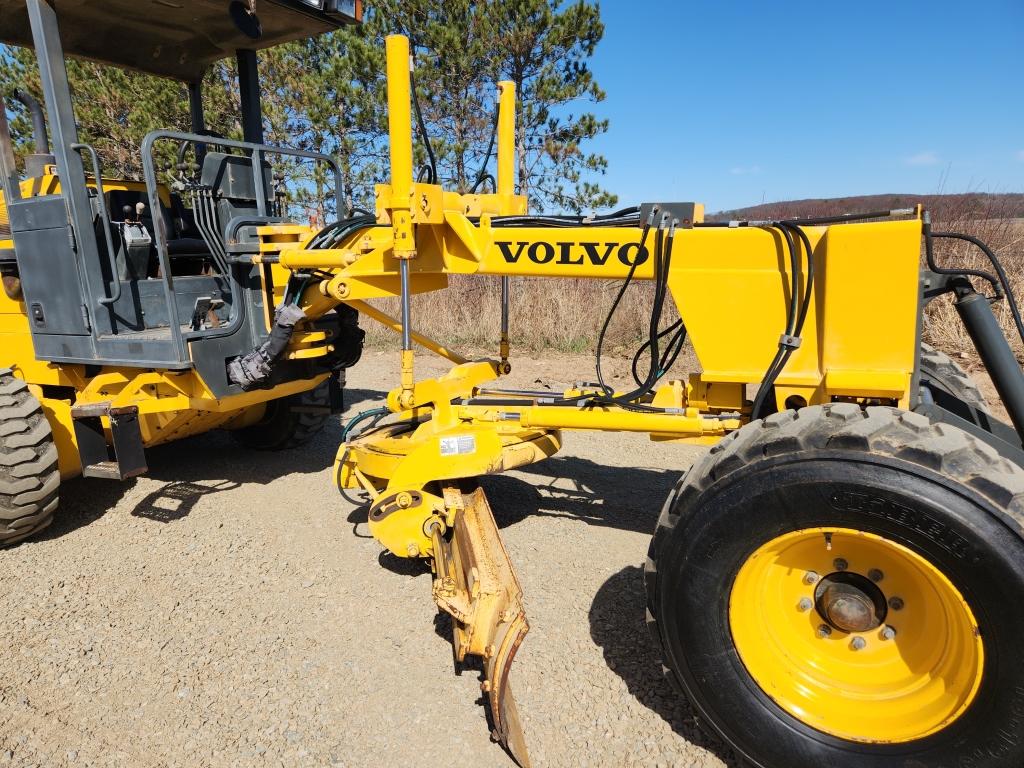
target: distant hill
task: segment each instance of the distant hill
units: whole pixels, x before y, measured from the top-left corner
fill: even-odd
[[[1024,218],[1024,193],[996,194],[980,193],[942,195],[886,194],[825,199],[810,199],[769,203],[707,215],[709,221],[792,218],[835,215],[849,213],[899,209],[921,204],[937,219],[989,219]]]

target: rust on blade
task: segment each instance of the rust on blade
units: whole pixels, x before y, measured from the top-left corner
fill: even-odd
[[[490,706],[495,736],[522,767],[529,768],[530,762],[509,680],[512,662],[529,628],[522,605],[522,592],[483,491],[477,488],[468,493],[460,492],[457,504],[451,489],[445,488],[446,505],[455,513],[451,539],[447,540],[438,529],[434,530],[434,597],[439,607],[453,617],[455,658],[461,662],[468,655],[479,655],[484,661],[484,681],[482,685]]]

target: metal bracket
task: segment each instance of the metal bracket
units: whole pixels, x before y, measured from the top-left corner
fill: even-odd
[[[76,440],[82,465],[82,476],[122,480],[144,474],[148,469],[138,418],[138,406],[111,407],[109,401],[74,406],[71,410]],[[103,416],[109,420],[112,445],[108,445],[103,423]]]

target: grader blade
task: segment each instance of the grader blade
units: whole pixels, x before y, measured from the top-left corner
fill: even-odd
[[[509,680],[510,670],[516,653],[529,629],[522,603],[522,591],[500,536],[484,492],[479,488],[464,494],[455,487],[445,488],[445,503],[456,512],[451,540],[447,541],[434,529],[435,575],[433,593],[438,606],[453,617],[453,636],[455,659],[461,663],[467,655],[479,655],[484,661],[484,679],[482,689],[488,697],[494,728],[493,737],[503,745],[520,765],[529,768],[530,762]]]

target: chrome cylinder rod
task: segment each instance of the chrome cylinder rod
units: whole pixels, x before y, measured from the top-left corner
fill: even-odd
[[[400,264],[401,315],[402,333],[402,349],[406,351],[412,349],[411,326],[411,302],[409,282],[409,259],[401,259]]]

